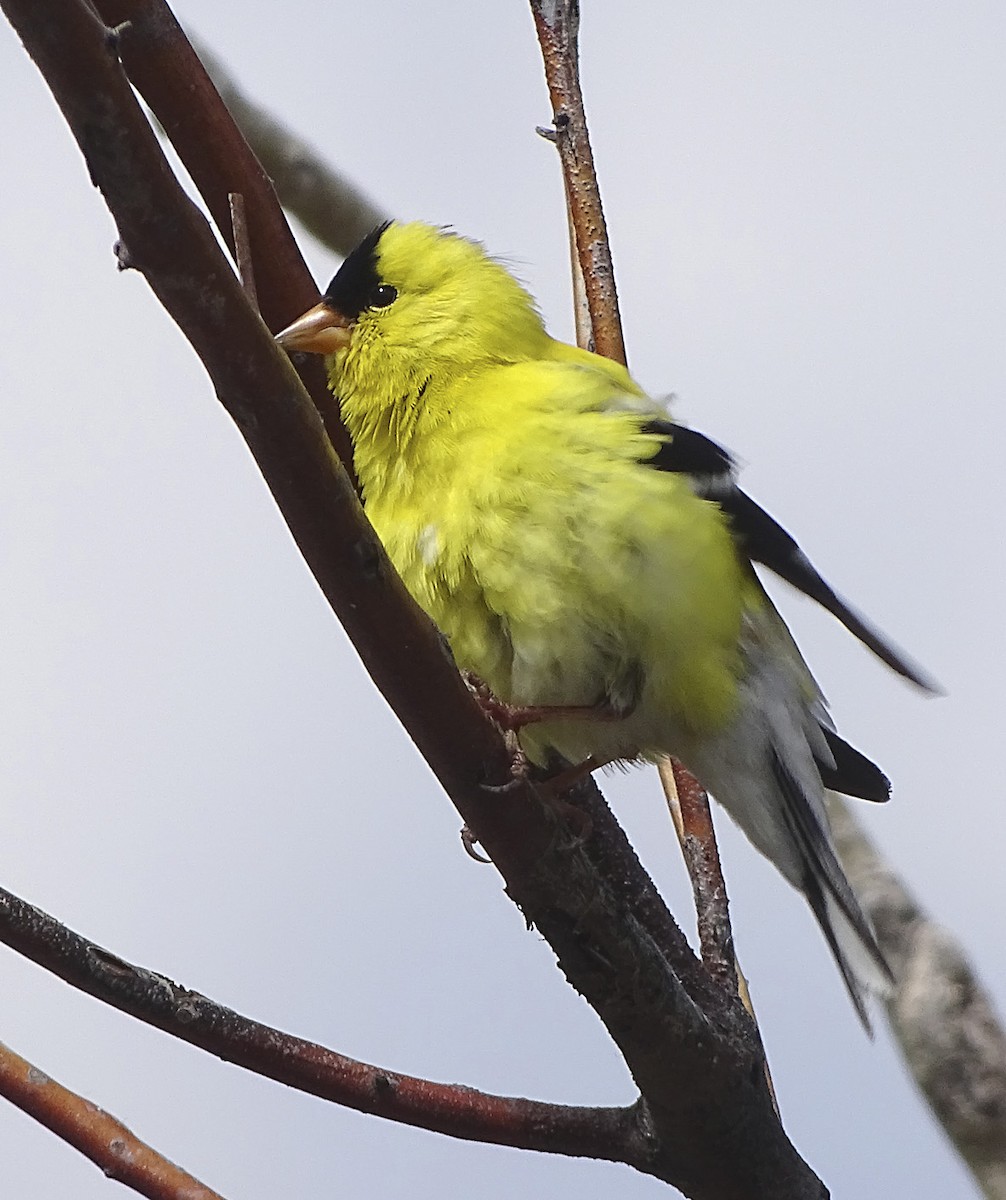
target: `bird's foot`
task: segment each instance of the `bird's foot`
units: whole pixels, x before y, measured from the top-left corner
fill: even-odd
[[[509,778],[501,784],[492,784],[484,781],[480,785],[481,790],[492,795],[504,795],[515,791],[530,779],[530,765],[526,755],[520,745],[516,735],[513,731],[504,730],[504,741],[510,756]]]
[[[503,796],[528,783],[532,784],[539,797],[560,821],[574,830],[569,848],[577,848],[588,839],[592,831],[592,821],[587,814],[562,797],[576,785],[607,763],[591,756],[576,764],[568,765],[545,778],[537,777],[519,744],[516,734],[505,730],[504,737],[511,755],[510,778],[501,784],[480,783],[480,790],[495,796]],[[487,861],[473,849],[478,841],[466,825],[461,832],[462,841],[468,855],[478,861]]]
[[[577,849],[590,839],[593,829],[593,822],[587,812],[564,797],[595,771],[607,765],[610,760],[589,756],[579,763],[567,765],[546,778],[536,782],[536,790],[557,818],[571,833],[570,839],[565,848],[569,850]]]

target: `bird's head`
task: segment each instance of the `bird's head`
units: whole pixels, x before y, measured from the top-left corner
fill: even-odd
[[[504,267],[489,257],[478,243],[426,224],[392,222],[378,227],[351,252],[329,285],[320,302],[276,337],[285,348],[327,354],[333,384],[341,395],[362,390],[391,399],[409,389],[415,380],[463,376],[493,362],[515,362],[540,353],[547,338],[532,298]]]

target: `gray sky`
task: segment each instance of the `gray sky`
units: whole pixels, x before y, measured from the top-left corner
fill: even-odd
[[[502,895],[498,876],[461,853],[457,817],[367,679],[299,559],[238,435],[214,400],[198,362],[138,276],[115,272],[112,223],[44,86],[6,26],[0,34],[0,303],[7,344],[0,371],[0,784],[4,814],[0,882],[108,947],[250,1015],[387,1067],[515,1094],[582,1103],[628,1102],[633,1087],[591,1012],[565,985],[547,948]],[[678,394],[678,412],[743,458],[745,486],[797,535],[829,579],[945,683],[947,698],[924,701],[803,600],[777,593],[845,735],[884,765],[896,785],[892,804],[864,812],[871,831],[938,918],[961,937],[995,995],[1006,998],[1000,778],[1004,584],[1001,465],[1006,390],[1003,59],[1006,12],[1000,3],[603,4],[584,3],[582,65],[633,369],[649,389]],[[530,16],[523,4],[230,4],[193,0],[178,7],[248,86],[396,214],[452,224],[509,259],[540,300],[554,333],[571,333],[561,190],[554,154],[532,131],[550,117]],[[457,1143],[346,1112],[250,1076],[107,1010],[0,947],[1,1038],[230,1197],[530,1195],[643,1198],[669,1193],[627,1169]],[[952,1200],[974,1192],[907,1080],[882,1026],[874,1044],[863,1036],[809,912],[720,816],[741,958],[750,977],[789,1134],[836,1195]],[[102,1200],[120,1189],[18,1112],[0,1107],[0,1156],[8,1195]],[[683,923],[691,903],[654,776],[639,772],[605,781],[605,791]],[[322,284],[336,263],[306,246]]]

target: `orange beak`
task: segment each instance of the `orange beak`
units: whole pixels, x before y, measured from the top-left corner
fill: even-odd
[[[275,340],[289,352],[298,351],[322,354],[331,354],[349,346],[352,330],[352,322],[322,302],[320,302],[275,336]]]

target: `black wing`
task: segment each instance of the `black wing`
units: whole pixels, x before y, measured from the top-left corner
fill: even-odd
[[[736,485],[733,459],[726,450],[698,432],[667,420],[651,420],[642,427],[642,432],[653,435],[660,441],[653,455],[643,461],[659,470],[689,475],[697,494],[718,504],[728,517],[739,546],[750,559],[767,567],[804,594],[819,603],[892,669],[927,692],[939,692],[939,687],[837,594],[823,578],[794,540],[779,524]]]

